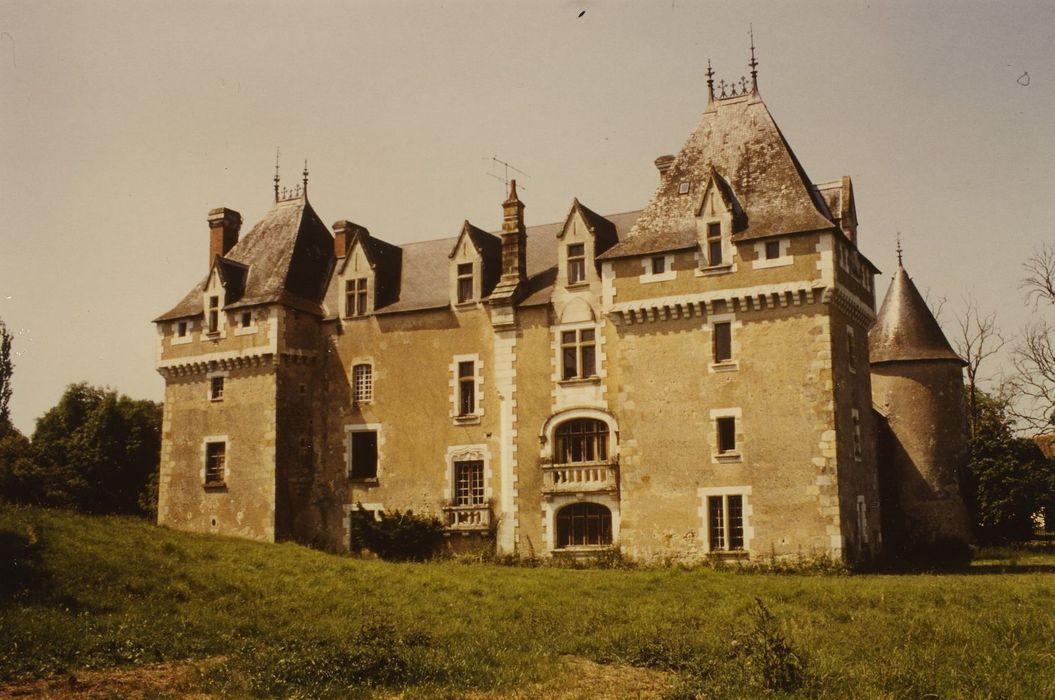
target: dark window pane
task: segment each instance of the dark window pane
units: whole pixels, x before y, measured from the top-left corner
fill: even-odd
[[[735,435],[736,429],[735,418],[731,417],[723,417],[717,419],[718,453],[734,452],[736,448]]]
[[[724,521],[723,496],[710,496],[708,499],[710,550],[721,550],[725,549],[725,532]]]
[[[457,298],[459,303],[465,302],[471,300],[473,297],[473,280],[470,276],[469,278],[461,278],[458,280],[457,291]]]
[[[206,484],[224,483],[225,473],[225,459],[226,443],[208,443],[206,446],[206,467],[205,480]]]
[[[723,261],[722,256],[722,245],[720,240],[713,240],[709,242],[708,251],[708,260],[711,266],[722,264]]]
[[[665,270],[665,257],[661,256],[651,258],[651,268],[653,274],[662,274]]]
[[[716,238],[720,237],[721,233],[720,223],[709,223],[707,227],[707,238]]]
[[[729,550],[743,550],[744,544],[743,511],[742,496],[738,495],[732,495],[727,497],[729,521]]]
[[[611,520],[611,513],[606,507],[592,503],[581,503],[567,506],[559,511],[556,518],[557,532],[557,549],[572,546],[606,546],[612,543]]]
[[[366,479],[377,478],[377,434],[373,431],[358,431],[351,433],[352,447],[352,462],[351,479]]]
[[[576,347],[564,347],[562,354],[563,360],[562,359],[563,368],[562,379],[570,379],[577,376],[577,368]]]
[[[596,375],[596,369],[595,346],[592,345],[582,346],[582,364],[581,377],[590,377]]]
[[[779,241],[767,241],[765,247],[765,255],[766,259],[777,259],[780,255],[780,246]]]
[[[723,362],[731,359],[731,324],[727,322],[715,323],[713,327],[714,333],[714,362]]]

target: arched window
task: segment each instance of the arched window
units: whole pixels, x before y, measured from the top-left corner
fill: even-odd
[[[612,544],[612,531],[611,512],[604,506],[593,503],[577,503],[562,508],[556,515],[556,548],[588,546],[606,546]]]
[[[562,464],[589,462],[603,462],[608,460],[608,440],[609,432],[607,424],[599,420],[585,418],[568,421],[557,427],[555,435],[555,463]]]

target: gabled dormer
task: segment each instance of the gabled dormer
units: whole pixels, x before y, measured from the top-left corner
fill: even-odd
[[[501,275],[502,244],[501,239],[476,227],[465,220],[461,231],[449,255],[449,287],[451,304],[456,308],[463,308],[471,306],[490,295]]]
[[[614,245],[618,240],[614,224],[583,205],[575,198],[558,236],[558,256],[557,287],[572,289],[589,286],[600,281],[598,257]]]
[[[216,255],[202,293],[202,306],[204,317],[204,334],[209,337],[219,337],[225,333],[226,323],[224,308],[242,298],[249,267],[239,263]]]
[[[697,233],[700,250],[699,256],[701,269],[717,271],[732,271],[735,248],[732,241],[732,236],[746,226],[744,211],[727,180],[711,165],[695,212],[697,227]]]
[[[334,224],[336,252],[338,256],[336,265],[339,299],[339,317],[354,318],[369,315],[398,299],[400,278],[401,249],[371,236],[368,230],[364,227],[342,220]],[[344,256],[339,255],[341,246],[346,246]]]

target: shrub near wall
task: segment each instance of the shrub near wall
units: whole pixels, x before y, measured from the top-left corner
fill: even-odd
[[[397,561],[425,561],[433,558],[438,554],[443,543],[443,523],[431,515],[419,515],[410,510],[403,512],[396,510],[391,512],[379,511],[376,517],[374,511],[368,511],[358,503],[356,509],[351,512],[351,551],[356,552],[369,551],[386,560]]]

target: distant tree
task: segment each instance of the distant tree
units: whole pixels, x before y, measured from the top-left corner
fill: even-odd
[[[1046,458],[1032,440],[1015,437],[1007,400],[993,397],[979,391],[975,398],[978,412],[971,442],[971,456],[963,482],[964,496],[975,523],[977,540],[984,543],[996,543],[1030,539],[1034,530],[1033,516],[1052,500],[1055,489],[1055,462]]]
[[[980,408],[978,404],[978,396],[981,391],[980,384],[988,379],[982,372],[982,366],[990,358],[998,353],[1008,342],[996,324],[995,312],[986,313],[981,308],[977,300],[972,296],[967,296],[964,300],[963,311],[957,315],[957,330],[954,340],[957,352],[966,361],[967,389],[966,399],[970,434],[975,435],[975,425],[979,418]]]
[[[0,318],[0,437],[11,429],[10,412],[9,404],[12,393],[12,380],[14,367],[12,357],[12,336],[5,323]]]
[[[64,506],[95,513],[147,514],[156,509],[156,480],[151,484],[159,463],[161,406],[155,402],[131,399],[114,391],[81,383],[69,386],[57,404],[38,420],[28,455],[0,474],[0,487],[5,498],[17,501]]]
[[[1055,327],[1052,320],[1041,317],[1026,327],[1012,357],[1015,376],[1011,385],[1017,395],[1010,409],[1013,416],[1022,424],[1036,432],[1049,432],[1055,429]],[[1026,276],[1022,283],[1027,299],[1036,309],[1055,310],[1055,245],[1045,244],[1030,256],[1024,265]]]

